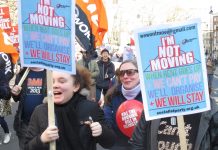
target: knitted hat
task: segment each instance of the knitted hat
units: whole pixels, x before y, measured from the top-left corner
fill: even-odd
[[[107,50],[106,48],[102,50],[101,53],[102,55],[103,52],[107,52],[109,54],[108,48]]]

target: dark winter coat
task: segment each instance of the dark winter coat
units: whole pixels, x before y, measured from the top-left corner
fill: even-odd
[[[15,131],[18,136],[23,133],[19,133],[21,132],[21,123],[23,120],[22,121],[22,116],[24,104],[24,100],[26,95],[27,85],[27,80],[24,80],[23,85],[22,83],[22,88],[21,92],[18,96],[12,95],[13,99],[15,102],[19,102],[18,108],[16,112],[13,126]],[[17,85],[21,79],[26,69],[22,70],[19,74],[17,74],[15,81],[15,85]],[[45,75],[44,74],[45,78],[43,79],[43,83],[46,83],[42,85],[44,86],[43,87],[44,91],[43,92],[46,97],[47,90],[46,77],[46,70],[43,71]],[[31,70],[30,71],[31,73]]]
[[[108,62],[104,62],[101,60],[100,60],[96,63],[98,63],[98,65],[100,72],[97,78],[96,79],[96,84],[97,88],[106,89],[108,89],[111,83],[110,83],[112,78],[114,77],[115,73],[115,67],[113,63],[109,60]],[[107,73],[107,78],[105,78],[106,76]]]
[[[212,100],[211,106],[211,110],[202,113],[199,125],[198,133],[196,138],[194,150],[218,150],[218,108],[216,103]],[[158,119],[150,121],[146,121],[145,118],[144,113],[142,113],[142,116],[138,123],[138,125],[136,126],[130,142],[132,146],[132,150],[157,150],[157,136],[158,130],[160,123],[160,119]]]
[[[6,54],[7,53],[0,52],[0,99],[9,100],[11,97],[11,95],[9,83],[11,79],[12,78],[14,73],[13,72],[13,65],[10,55]]]
[[[96,143],[99,143],[102,147],[107,148],[111,147],[114,143],[115,137],[114,133],[110,128],[105,125],[104,120],[104,114],[102,110],[98,105],[97,103],[90,101],[86,100],[86,99],[83,95],[76,99],[80,99],[78,103],[77,103],[75,107],[76,112],[79,122],[83,122],[87,120],[88,120],[89,116],[91,116],[94,122],[99,122],[102,126],[102,133],[100,136],[96,137],[92,137],[91,132],[91,130],[89,126],[82,124],[80,125],[79,130],[79,140],[84,148],[84,150],[96,150]],[[48,111],[47,104],[42,104],[37,107],[33,113],[31,119],[26,136],[26,150],[48,150],[49,148],[49,144],[43,144],[40,139],[41,134],[48,126]]]
[[[118,126],[116,122],[116,114],[118,109],[121,104],[127,100],[123,95],[121,89],[121,85],[117,85],[117,86],[112,94],[107,96],[110,97],[108,103],[107,101],[103,109],[105,114],[105,118],[108,125],[110,125],[113,129],[117,136],[116,142],[115,145],[120,146],[124,146],[130,147],[129,142],[128,144],[129,137],[128,137],[122,133]],[[134,98],[137,100],[141,102],[142,102],[142,97],[141,92]]]
[[[92,80],[92,85],[95,85],[96,83],[96,79],[99,73],[99,70],[96,60],[90,60],[90,62],[88,64],[88,70],[90,71]],[[81,59],[76,63],[78,64],[85,67],[85,61],[83,58]]]

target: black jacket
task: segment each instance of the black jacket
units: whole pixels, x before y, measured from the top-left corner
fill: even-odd
[[[85,125],[80,125],[79,133],[80,141],[84,148],[84,150],[96,150],[96,143],[99,143],[102,147],[107,148],[111,147],[114,143],[115,135],[113,131],[108,127],[105,125],[104,120],[104,114],[102,110],[100,108],[97,103],[90,101],[87,100],[83,98],[83,99],[79,101],[76,107],[76,112],[78,116],[79,122],[83,121],[88,120],[89,116],[91,116],[94,122],[99,122],[102,126],[102,134],[98,137],[92,137],[90,133],[92,132],[87,132],[87,130],[91,131],[89,126]],[[42,104],[36,108],[31,118],[26,136],[26,140],[25,144],[26,146],[25,150],[48,150],[49,148],[49,144],[43,144],[40,139],[40,137],[42,133],[48,126],[48,111],[47,104]]]
[[[23,133],[20,132],[22,132],[21,128],[22,116],[23,110],[26,93],[27,87],[27,80],[25,79],[22,85],[22,89],[19,95],[18,96],[12,95],[14,101],[17,102],[19,101],[18,109],[17,109],[14,120],[13,127],[16,132],[16,133],[18,136]],[[43,90],[44,90],[43,92],[46,97],[47,91],[47,87],[46,74],[46,70],[43,70],[44,74],[43,85]],[[17,85],[21,79],[26,69],[27,68],[23,69],[19,74],[17,74],[15,81],[15,85]],[[29,73],[31,73],[32,70],[31,69]]]
[[[193,150],[218,150],[218,108],[216,103],[212,99],[211,104],[211,109],[210,111],[202,112],[200,121],[199,126],[198,132]],[[132,150],[157,150],[157,136],[158,130],[160,123],[160,119],[158,119],[150,121],[146,121],[145,118],[144,113],[142,113],[142,116],[138,123],[130,140],[130,142],[132,146]]]
[[[11,97],[11,95],[9,83],[11,79],[12,78],[14,73],[13,72],[13,63],[12,63],[10,55],[6,54],[7,53],[0,52],[0,99],[9,100]]]
[[[99,69],[100,72],[97,78],[96,79],[96,84],[97,88],[107,89],[109,88],[111,79],[114,77],[115,73],[115,67],[113,63],[109,60],[108,62],[104,62],[101,60],[100,60],[97,62]],[[107,73],[107,78],[105,78],[105,76]]]

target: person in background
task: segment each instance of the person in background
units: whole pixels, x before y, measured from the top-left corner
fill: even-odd
[[[214,65],[214,63],[213,63],[211,58],[208,58],[206,64],[207,71],[208,81],[209,93],[211,93],[212,89],[212,85],[213,75],[216,68]]]
[[[5,116],[7,116],[11,114],[11,107],[10,100],[11,96],[9,83],[13,76],[14,75],[13,70],[13,65],[11,57],[11,55],[3,52],[0,52],[0,124],[3,129],[4,133],[5,133],[3,141],[5,144],[9,142],[10,140],[11,134],[9,131],[8,125],[6,121],[5,120]]]
[[[215,66],[217,63],[217,54],[215,50],[213,54],[213,60]]]
[[[13,124],[14,130],[15,130],[18,137],[19,144],[20,150],[24,150],[24,142],[25,136],[30,119],[30,118],[35,107],[43,103],[43,99],[46,97],[47,93],[46,74],[46,70],[42,68],[32,67],[31,67],[29,72],[27,76],[22,85],[23,86],[18,86],[18,84],[26,70],[26,68],[22,70],[19,74],[18,73],[15,80],[15,84],[13,87],[11,91],[12,92],[12,96],[15,102],[19,102],[18,109],[16,112],[14,120],[14,126]]]
[[[96,97],[97,103],[100,100],[101,96],[102,93],[105,97],[105,95],[110,86],[111,82],[111,79],[114,77],[115,73],[115,68],[114,64],[110,61],[109,55],[109,51],[107,49],[103,49],[101,52],[101,60],[100,60],[97,62],[100,72],[97,78],[96,79]]]
[[[179,139],[178,126],[176,120],[172,122],[173,117],[163,118],[150,121],[146,121],[144,113],[142,113],[141,118],[136,126],[131,139],[130,138],[130,143],[132,146],[132,150],[162,150],[169,149],[174,150],[181,149]],[[187,150],[218,150],[218,107],[214,99],[211,99],[211,110],[205,112],[187,115],[184,115],[185,128],[186,132]]]
[[[120,131],[116,122],[116,114],[119,107],[125,101],[134,99],[139,101],[142,102],[142,98],[140,86],[140,82],[137,63],[133,60],[127,60],[123,62],[122,62],[119,68],[118,69],[118,75],[117,84],[108,90],[108,91],[105,97],[105,104],[103,109],[105,114],[105,118],[108,125],[112,127],[117,136],[115,145],[110,149],[113,150],[130,150],[130,145],[128,142],[129,138]]]
[[[93,101],[96,101],[96,78],[99,74],[99,70],[98,65],[96,61],[97,60],[93,60],[92,57],[91,51],[87,51],[82,49],[80,52],[82,53],[82,59],[81,59],[76,63],[82,66],[87,68],[90,72],[91,73],[91,77],[92,81],[91,86],[89,99]]]
[[[124,45],[123,56],[123,61],[128,60],[135,60],[135,56],[134,55],[133,50],[129,44],[128,43],[125,47]]]
[[[10,133],[7,122],[5,120],[5,116],[11,114],[11,110],[10,97],[11,99],[10,87],[9,83],[12,78],[14,74],[13,70],[14,66],[19,58],[19,55],[16,49],[17,48],[14,48],[12,43],[10,40],[9,36],[0,28],[0,124],[3,129],[5,134],[4,135],[3,143],[7,144],[10,140],[11,133]]]
[[[113,62],[122,62],[123,61],[123,57],[121,53],[122,52],[116,51],[118,52],[114,52],[111,59]]]
[[[83,67],[78,65],[76,68],[76,75],[71,75],[66,73],[58,72],[53,72],[53,86],[54,102],[56,125],[54,126],[48,126],[48,108],[47,104],[43,104],[37,107],[33,113],[31,119],[26,136],[25,149],[28,150],[49,150],[49,142],[56,140],[56,150],[96,150],[96,143],[99,143],[102,147],[107,148],[111,147],[113,144],[115,139],[115,135],[112,130],[105,123],[103,110],[99,107],[97,103],[87,100],[86,96],[90,87],[91,82],[90,73],[87,69]]]

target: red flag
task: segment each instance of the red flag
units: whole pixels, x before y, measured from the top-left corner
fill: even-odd
[[[82,45],[84,49],[88,50],[93,49],[97,46],[103,45],[102,44],[102,43],[104,36],[108,29],[108,25],[106,13],[105,9],[103,5],[102,0],[92,0],[86,1],[80,0],[76,0],[77,11],[78,10],[79,11],[76,15],[76,20],[75,18],[76,26],[76,34],[78,42]],[[89,45],[87,45],[87,40],[89,43]],[[83,27],[83,31],[81,28],[81,27]],[[91,44],[91,48],[90,46]]]
[[[103,4],[101,0],[94,0],[99,2],[96,2],[97,6],[97,11],[99,16],[98,19],[98,30],[96,34],[97,36],[98,34],[98,37],[95,44],[97,46],[101,46],[102,44],[103,39],[105,34],[108,30],[108,25],[106,12]]]
[[[130,38],[130,46],[134,46],[135,44],[134,40],[132,39],[134,38]]]
[[[5,33],[1,28],[0,31],[0,52],[3,52],[11,55],[13,64],[15,64],[17,61],[19,57],[19,55],[15,47],[13,47],[13,43],[10,38],[7,34],[8,33]]]

